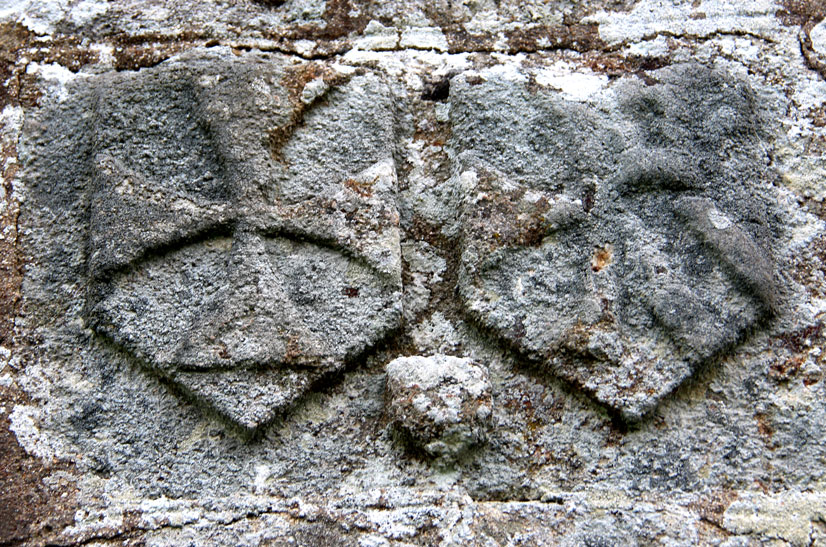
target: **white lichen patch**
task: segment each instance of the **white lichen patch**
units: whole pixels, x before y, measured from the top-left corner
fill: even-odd
[[[58,102],[64,102],[68,97],[68,91],[66,87],[70,82],[83,75],[72,72],[66,68],[56,63],[48,64],[43,64],[33,63],[27,66],[27,73],[39,76],[49,88],[53,96],[57,98]]]
[[[743,494],[726,510],[723,520],[723,526],[732,533],[768,538],[783,541],[794,546],[813,545],[816,538],[823,542],[826,537],[821,528],[822,523],[826,523],[826,494],[807,492],[784,492],[779,494],[769,495],[758,493]]]
[[[381,51],[398,49],[400,40],[400,33],[398,29],[384,26],[379,21],[371,20],[365,28],[361,36],[357,38],[353,41],[354,48],[364,50]]]
[[[104,0],[82,0],[71,7],[69,11],[69,18],[71,22],[79,26],[85,25],[92,21],[97,17],[106,13],[109,8],[109,3]]]
[[[446,38],[442,30],[436,27],[422,27],[406,29],[401,33],[400,44],[401,48],[407,48],[427,50],[433,50],[443,52],[448,50],[449,46]]]
[[[43,35],[51,33],[58,22],[64,18],[69,2],[68,0],[12,0],[0,9],[0,21],[16,21],[37,34]]]
[[[41,434],[39,424],[40,408],[29,405],[16,405],[9,416],[10,424],[9,428],[15,435],[19,443],[28,454],[49,461],[55,457],[55,450],[48,442],[47,438]]]
[[[689,2],[662,3],[656,0],[644,0],[637,3],[631,11],[626,13],[601,12],[585,20],[599,24],[600,37],[609,44],[640,41],[664,33],[700,37],[729,32],[739,33],[746,26],[751,33],[771,38],[773,32],[779,25],[776,17],[777,5],[772,0],[762,0],[746,3],[729,0],[708,0],[695,7],[695,3]]]
[[[810,31],[809,35],[812,42],[812,46],[815,51],[821,55],[826,56],[826,19],[818,24]]]
[[[536,73],[535,78],[537,84],[559,90],[567,98],[578,101],[585,101],[594,97],[606,88],[609,82],[608,76],[580,70],[566,63],[540,70]]]

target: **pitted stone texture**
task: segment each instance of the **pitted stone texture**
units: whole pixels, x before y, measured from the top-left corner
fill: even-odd
[[[725,353],[775,309],[776,291],[772,257],[771,211],[757,189],[769,187],[774,175],[761,145],[760,115],[753,95],[744,83],[724,73],[693,64],[657,70],[654,81],[620,80],[612,91],[617,100],[600,110],[501,78],[457,77],[451,86],[451,112],[453,127],[454,183],[463,199],[460,294],[470,315],[514,347],[632,421],[640,419],[701,364]]]
[[[397,358],[387,365],[387,383],[386,390],[387,412],[394,427],[413,445],[427,454],[443,461],[450,462],[485,440],[491,423],[492,413],[491,385],[486,371],[473,363],[471,359],[442,355],[435,355],[430,357],[416,356]]]
[[[281,58],[250,54],[239,58],[222,49],[190,53],[145,71],[91,77],[69,102],[84,103],[83,117],[94,137],[87,153],[53,162],[31,174],[44,185],[59,184],[64,172],[72,173],[90,197],[87,248],[88,297],[86,315],[90,326],[238,425],[254,430],[307,391],[320,376],[338,369],[397,327],[401,317],[401,275],[395,168],[392,159],[393,118],[389,91],[377,76],[365,73],[346,76],[312,64],[288,62]],[[27,138],[41,146],[40,156],[47,156],[52,131],[73,130],[75,120],[65,117],[49,127],[33,125]],[[321,90],[308,97],[305,84],[314,81]]]

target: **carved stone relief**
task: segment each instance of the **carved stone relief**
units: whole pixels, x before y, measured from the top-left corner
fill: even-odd
[[[0,3],[0,462],[0,545],[443,545],[826,545],[826,2],[819,0],[722,0],[478,1],[246,0],[240,1],[20,0]]]
[[[395,99],[379,75],[365,70],[338,72],[324,66],[258,55],[229,60],[224,53],[199,53],[138,72],[91,77],[82,87],[92,141],[72,161],[81,162],[87,219],[85,272],[89,279],[84,317],[93,330],[235,424],[252,431],[289,407],[323,377],[338,370],[402,326],[401,232],[394,153]],[[660,81],[624,82],[613,89],[615,108],[602,110],[520,82],[460,74],[452,79],[449,96],[453,174],[448,183],[459,197],[460,261],[457,292],[468,315],[527,359],[586,392],[628,421],[639,420],[699,367],[722,356],[773,313],[776,296],[767,206],[749,190],[772,177],[761,148],[760,119],[752,93],[737,79],[693,64],[659,71]],[[61,168],[38,174],[45,181]]]
[[[340,76],[315,70],[313,66],[282,66],[270,60],[254,58],[232,64],[218,61],[166,66],[133,74],[105,77],[95,82],[95,145],[90,205],[87,265],[90,283],[86,317],[96,332],[114,342],[231,421],[249,430],[269,421],[325,375],[336,370],[399,326],[401,279],[395,168],[391,158],[392,130],[388,92],[375,75]],[[370,89],[371,104],[363,104],[351,88]],[[290,97],[295,78],[303,79],[304,97]],[[319,89],[314,97],[305,92],[311,85]]]
[[[721,356],[773,311],[776,295],[766,206],[751,191],[771,176],[760,145],[759,120],[754,98],[741,83],[715,71],[692,65],[661,71],[662,81],[626,85],[618,90],[620,111],[608,113],[509,81],[473,81],[459,76],[450,90],[455,156],[454,180],[463,198],[461,296],[470,314],[487,328],[550,371],[587,392],[629,421],[639,420],[700,365]]]

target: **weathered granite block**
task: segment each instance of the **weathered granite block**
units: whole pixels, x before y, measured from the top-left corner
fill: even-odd
[[[255,545],[818,545],[825,542],[826,304],[826,61],[822,2],[803,0],[455,2],[328,0],[251,1],[12,0],[0,12],[0,545]]]
[[[454,79],[450,100],[453,126],[454,183],[463,195],[462,264],[459,275],[460,291],[469,313],[483,325],[550,370],[618,412],[625,420],[638,421],[703,363],[722,355],[773,313],[777,293],[772,254],[771,206],[759,190],[777,177],[766,164],[761,142],[761,115],[748,84],[719,71],[691,64],[654,71],[650,81],[618,86],[616,104],[607,98],[601,110],[562,98],[558,92],[531,90],[525,84],[499,79],[476,82],[460,76]]]
[[[261,54],[238,59],[229,52],[193,52],[144,72],[95,76],[75,88],[67,103],[31,123],[24,138],[31,156],[51,159],[47,165],[35,160],[29,173],[34,187],[47,194],[68,181],[85,208],[87,297],[85,318],[93,329],[239,426],[251,431],[272,419],[326,374],[334,372],[399,326],[401,274],[395,167],[392,156],[393,125],[392,104],[386,87],[375,74],[342,74],[310,64],[296,64]],[[68,147],[61,135],[82,139],[84,148]],[[77,203],[58,202],[52,208],[75,207]],[[308,99],[306,91],[314,86],[320,90]],[[34,191],[33,200],[48,199]]]

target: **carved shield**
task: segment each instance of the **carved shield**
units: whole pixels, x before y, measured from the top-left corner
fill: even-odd
[[[296,64],[261,55],[198,54],[137,73],[102,76],[94,84],[95,115],[87,263],[90,286],[86,315],[93,329],[231,421],[251,430],[267,422],[310,388],[314,382],[365,351],[400,324],[401,281],[398,215],[395,204],[396,176],[391,154],[392,120],[388,90],[375,75],[339,74],[309,63]]]
[[[566,100],[561,94],[500,79],[485,81],[458,77],[451,88],[455,185],[463,200],[460,293],[469,315],[543,368],[585,391],[627,420],[638,420],[703,364],[721,357],[772,311],[775,293],[765,204],[753,192],[771,177],[760,143],[759,116],[754,99],[744,83],[702,67],[691,65],[658,71],[659,82],[628,83],[614,87],[616,109],[605,112],[585,103]],[[615,99],[602,96],[602,105]]]

